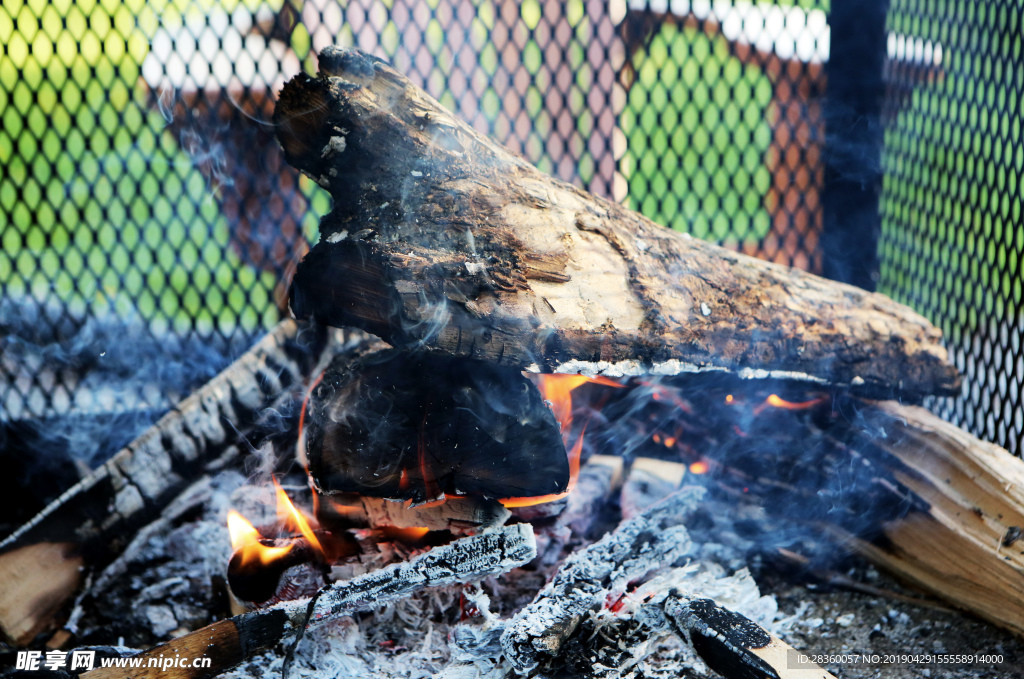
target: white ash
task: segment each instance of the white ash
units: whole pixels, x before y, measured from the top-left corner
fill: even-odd
[[[244,477],[236,471],[227,471],[202,479],[188,488],[166,507],[160,517],[139,531],[120,558],[111,563],[96,579],[82,603],[82,613],[76,617],[74,631],[86,642],[123,636],[131,646],[145,647],[210,623],[218,601],[224,598],[224,574],[231,552],[225,517],[231,493],[244,483]],[[198,512],[198,518],[188,519]]]
[[[532,603],[515,615],[502,637],[502,645],[507,659],[520,671],[532,669],[546,656],[557,654],[560,644],[574,632],[580,621],[608,595],[624,591],[626,584],[653,569],[672,564],[689,552],[691,543],[685,528],[681,524],[703,496],[703,489],[689,488],[680,491],[626,522],[597,542],[567,558],[553,579],[541,591]]]

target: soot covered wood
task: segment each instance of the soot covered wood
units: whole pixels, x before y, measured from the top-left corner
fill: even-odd
[[[306,443],[309,469],[319,491],[330,494],[350,492],[422,503],[453,495],[472,495],[498,498],[540,496],[564,491],[568,483],[569,465],[558,424],[535,386],[516,370],[481,361],[390,350],[370,354],[354,364],[336,363],[329,367],[310,398]]]

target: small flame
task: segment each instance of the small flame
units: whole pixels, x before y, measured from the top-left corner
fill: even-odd
[[[227,517],[229,531],[233,551],[240,555],[239,567],[244,567],[254,564],[268,565],[284,557],[291,552],[292,546],[280,547],[268,547],[259,542],[261,536],[255,528],[246,518],[236,511],[230,510]]]
[[[785,400],[773,393],[768,396],[763,403],[756,407],[753,412],[756,416],[769,407],[779,408],[787,410],[802,410],[811,408],[826,401],[828,397],[822,396],[807,401],[799,402],[791,402]]]
[[[590,377],[581,375],[563,374],[540,374],[538,378],[538,386],[543,398],[551,404],[551,409],[556,419],[560,423],[563,436],[569,432],[572,422],[572,403],[571,392],[576,388],[587,383],[595,383],[615,387],[623,387],[620,383],[602,376]]]
[[[297,531],[303,536],[314,550],[321,554],[325,553],[307,518],[296,508],[276,479],[273,479],[277,497],[277,508],[278,518],[289,531]]]
[[[709,465],[705,460],[700,460],[694,462],[689,465],[689,471],[695,475],[699,475],[706,474],[709,470]]]
[[[413,527],[401,528],[390,526],[379,528],[379,530],[386,540],[391,540],[404,543],[414,543],[420,540],[430,532],[430,529],[426,527]]]

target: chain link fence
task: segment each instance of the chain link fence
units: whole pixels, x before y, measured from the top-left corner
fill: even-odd
[[[879,255],[881,291],[917,309],[944,330],[953,359],[965,376],[962,396],[931,404],[944,417],[1020,456],[1024,434],[1024,316],[1022,312],[1024,225],[1021,212],[1024,187],[1023,99],[1024,95],[1023,8],[1020,3],[989,0],[967,3],[947,1],[893,0],[889,13],[887,83]]]
[[[822,273],[823,194],[827,145],[823,112],[830,40],[827,3],[811,0],[491,1],[329,0],[5,0],[0,11],[0,342],[0,415],[11,444],[57,439],[87,468],[159,414],[281,318],[289,272],[316,237],[317,219],[330,208],[327,194],[283,163],[269,124],[275,91],[299,70],[315,71],[317,51],[330,44],[356,46],[387,59],[461,117],[551,174],[639,210],[659,223],[774,261]],[[963,399],[935,405],[943,415],[1017,452],[1022,432],[1021,271],[1021,9],[1012,3],[894,0],[888,12],[879,288],[942,325],[966,382]],[[110,429],[110,417],[119,418],[117,441],[96,435]]]
[[[786,263],[819,271],[822,64],[827,57],[828,29],[823,8],[810,4],[674,2],[647,5],[591,0],[461,1],[197,0],[9,0],[0,9],[0,221],[2,231],[0,324],[6,345],[0,365],[0,418],[71,436],[92,451],[81,422],[53,429],[53,417],[137,413],[140,424],[150,420],[281,317],[288,273],[316,236],[317,219],[330,208],[327,194],[283,163],[269,124],[275,91],[299,70],[316,71],[315,54],[329,43],[356,46],[385,58],[478,129],[496,138],[549,173],[630,205],[663,224]]]

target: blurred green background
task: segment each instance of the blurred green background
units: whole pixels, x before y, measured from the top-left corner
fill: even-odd
[[[271,326],[280,316],[272,298],[278,275],[243,262],[229,245],[232,236],[214,191],[155,104],[141,71],[157,31],[173,32],[204,23],[214,10],[231,16],[238,9],[279,13],[283,2],[188,0],[5,0],[0,12],[0,107],[3,123],[0,133],[0,282],[5,296],[62,305],[75,317],[110,313],[141,318],[156,331],[232,334]],[[663,224],[710,239],[735,243],[763,238],[770,225],[764,198],[769,179],[764,160],[771,134],[766,118],[773,85],[759,69],[732,57],[727,38],[667,21],[626,56],[634,75],[617,123],[627,149],[616,161],[628,188],[627,203]],[[503,109],[506,99],[490,82],[478,94],[477,115],[485,131],[515,140],[518,150],[547,172],[564,171],[566,157],[554,158],[549,150],[558,125],[545,102],[552,75],[544,72],[550,42],[557,39],[573,75],[565,104],[574,117],[566,153],[573,166],[567,175],[585,185],[593,184],[596,161],[586,143],[599,130],[585,100],[599,78],[588,52],[596,29],[583,0],[568,1],[560,9],[570,34],[551,35],[550,6],[531,0],[520,4],[512,28],[498,6],[475,2],[472,21],[461,26],[474,48],[477,70],[490,79],[503,67],[492,37],[497,29],[525,35],[516,48],[529,81],[519,99],[530,128],[523,132]],[[433,0],[420,40],[435,62],[423,80],[444,104],[459,109],[461,95],[447,86],[458,65],[447,50],[452,31],[439,0]],[[303,177],[300,188],[311,204],[301,224],[307,239],[315,238],[317,217],[330,209],[326,194]],[[398,56],[409,27],[387,17],[378,24],[376,48],[391,58]],[[288,36],[289,47],[308,71],[315,70],[312,37],[301,22]],[[338,44],[361,44],[359,31],[343,22],[337,36]],[[391,13],[393,4],[369,2]]]

